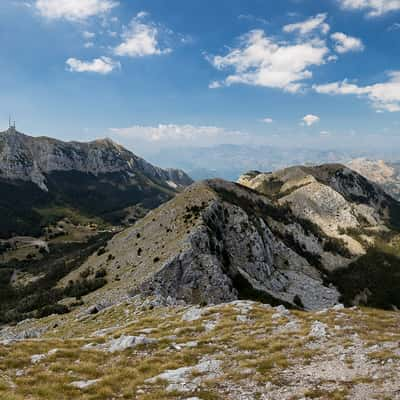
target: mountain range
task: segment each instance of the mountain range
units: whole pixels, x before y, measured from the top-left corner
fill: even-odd
[[[98,297],[114,299],[129,293],[142,293],[155,294],[199,304],[218,303],[244,298],[308,309],[319,309],[334,305],[341,301],[349,305],[361,303],[385,308],[400,307],[400,297],[390,288],[399,286],[398,276],[399,260],[394,254],[398,252],[400,204],[389,196],[377,185],[344,166],[332,164],[315,167],[295,167],[270,174],[251,173],[241,177],[238,184],[216,179],[197,183],[149,214],[132,227],[118,234],[109,242],[100,255],[94,254],[78,269],[64,279],[65,283],[78,278],[83,271],[106,271],[111,280],[90,301]],[[382,247],[384,242],[391,251]]]
[[[183,171],[159,169],[110,140],[81,143],[67,143],[48,138],[33,138],[11,130],[0,134],[0,230],[0,398],[17,400],[28,399],[176,399],[342,399],[397,398],[399,373],[400,243],[400,203],[383,189],[396,193],[394,166],[357,160],[349,167],[342,164],[300,165],[269,172],[248,171],[235,182],[215,178],[194,183]]]
[[[358,158],[376,160],[382,159],[389,161],[399,160],[400,156],[396,150],[389,151],[371,150],[367,151],[355,149],[319,148],[308,147],[293,143],[288,140],[288,146],[266,145],[245,145],[225,144],[206,147],[194,148],[189,147],[164,149],[156,153],[147,153],[146,158],[157,165],[166,166],[173,165],[186,171],[193,179],[198,180],[214,178],[221,178],[235,182],[245,171],[253,170],[268,171],[274,171],[296,165],[318,165],[326,163],[339,163],[346,164],[352,160]]]
[[[5,275],[0,317],[5,321],[45,315],[54,312],[68,312],[83,305],[96,307],[99,302],[114,303],[134,294],[154,295],[197,304],[219,303],[241,299],[250,299],[314,311],[341,302],[347,305],[362,304],[385,308],[400,307],[400,297],[395,289],[399,284],[400,204],[378,185],[342,164],[325,164],[318,166],[299,166],[266,173],[252,171],[241,176],[237,183],[216,179],[198,182],[185,188],[193,181],[180,170],[163,170],[153,166],[110,140],[104,140],[87,143],[66,143],[48,138],[33,138],[11,130],[1,134],[0,171],[2,190],[7,195],[1,199],[3,237],[12,236],[2,242],[0,260]],[[11,234],[18,231],[33,238]],[[123,228],[124,221],[132,227]]]
[[[400,200],[400,162],[390,162],[382,160],[372,160],[365,158],[356,158],[347,164],[350,168],[358,172],[370,180],[379,184],[384,188],[384,190],[398,200]]]
[[[68,143],[45,137],[30,137],[11,128],[0,134],[0,190],[2,194],[0,201],[0,212],[2,216],[0,223],[0,237],[8,237],[14,235],[39,235],[47,224],[57,219],[61,208],[65,214],[69,210],[76,214],[91,217],[96,217],[111,224],[119,224],[127,220],[134,221],[148,210],[157,206],[174,196],[177,191],[190,184],[192,180],[183,171],[171,169],[162,169],[154,166],[109,139],[99,140],[87,143],[69,142]]]

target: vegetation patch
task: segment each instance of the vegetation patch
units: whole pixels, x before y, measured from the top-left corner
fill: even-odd
[[[88,280],[91,271],[85,271],[78,281],[69,283],[65,288],[57,288],[58,282],[72,271],[80,267],[89,256],[108,241],[111,236],[108,232],[89,238],[88,243],[55,244],[51,246],[50,253],[40,260],[13,261],[0,267],[0,322],[14,322],[33,317],[42,317],[51,313],[64,313],[68,311],[65,306],[61,306],[57,303],[65,297],[80,297],[103,286],[106,282],[104,272]],[[39,278],[26,284],[12,285],[10,279],[14,270],[33,273]]]
[[[368,306],[387,309],[392,309],[393,306],[400,307],[400,258],[394,255],[385,253],[378,249],[373,248],[368,250],[367,254],[352,263],[346,268],[340,269],[332,273],[329,279],[338,288],[342,295],[342,301],[347,305],[352,305],[358,295],[360,303]],[[363,292],[365,296],[359,297]]]

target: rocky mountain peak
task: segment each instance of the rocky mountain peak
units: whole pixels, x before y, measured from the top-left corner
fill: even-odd
[[[66,142],[47,137],[34,137],[18,132],[13,127],[0,134],[0,192],[5,193],[0,204],[0,210],[2,217],[0,224],[0,236],[8,237],[16,234],[36,236],[42,232],[43,224],[58,217],[60,208],[79,215],[103,220],[117,225],[131,223],[151,209],[158,206],[192,183],[191,178],[182,171],[171,169],[166,170],[154,166],[108,138],[85,143],[76,141]]]
[[[167,181],[171,181],[176,188],[184,186],[180,180],[187,182],[191,180],[181,171],[177,172],[173,170],[166,171],[153,166],[142,159],[108,138],[85,143],[81,142],[65,142],[46,137],[33,137],[17,132],[14,127],[0,134],[0,178],[9,179],[14,179],[33,182],[43,190],[48,190],[46,183],[46,175],[56,171],[76,171],[96,175],[114,173],[136,174],[140,171],[151,177]]]

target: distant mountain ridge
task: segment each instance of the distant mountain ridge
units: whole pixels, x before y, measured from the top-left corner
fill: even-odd
[[[7,179],[18,179],[35,183],[43,190],[47,190],[45,179],[45,175],[57,171],[77,171],[97,175],[109,173],[124,172],[136,173],[141,171],[151,178],[169,183],[173,188],[186,186],[191,183],[191,179],[182,171],[170,169],[162,169],[154,166],[108,138],[85,143],[81,142],[65,142],[47,137],[33,137],[17,132],[13,127],[4,132],[0,132],[0,177]]]
[[[8,236],[14,234],[38,234],[43,223],[39,210],[57,207],[67,207],[89,215],[119,222],[130,213],[125,209],[138,206],[141,210],[152,209],[172,197],[179,190],[192,183],[192,179],[181,170],[163,169],[156,167],[109,139],[99,140],[87,143],[73,142],[64,142],[46,137],[30,137],[11,128],[0,134],[0,189],[4,194],[0,200],[0,210],[2,217],[0,224],[0,236]]]
[[[382,160],[372,160],[365,158],[359,158],[351,160],[347,165],[352,169],[356,171],[370,180],[379,184],[391,195],[398,200],[400,200],[400,162],[389,162]]]
[[[353,149],[322,149],[297,146],[288,143],[287,147],[271,145],[221,145],[199,148],[168,148],[168,151],[163,150],[156,154],[148,155],[148,160],[162,166],[174,165],[187,171],[193,179],[198,180],[214,178],[221,178],[227,180],[236,180],[245,172],[250,170],[269,171],[275,171],[295,165],[318,165],[328,163],[346,163],[350,160],[358,157],[381,158],[391,160],[396,158],[396,152],[388,153],[373,150],[369,152]]]

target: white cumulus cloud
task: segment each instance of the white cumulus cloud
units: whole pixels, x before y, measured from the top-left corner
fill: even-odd
[[[232,70],[233,72],[220,82],[212,82],[211,87],[216,88],[223,85],[229,86],[233,84],[243,84],[283,89],[289,92],[298,92],[304,87],[303,81],[312,77],[311,67],[325,64],[329,50],[323,40],[308,40],[291,44],[278,42],[266,36],[264,30],[253,30],[240,38],[238,47],[231,49],[227,55],[207,57],[213,66],[219,70]]]
[[[385,82],[377,83],[372,85],[360,86],[354,83],[350,83],[346,80],[322,85],[314,85],[313,87],[316,92],[325,94],[336,95],[354,95],[368,98],[371,102],[374,108],[378,110],[385,110],[391,112],[400,112],[400,71],[393,71],[388,74],[390,78]]]
[[[345,34],[340,32],[336,32],[331,35],[332,40],[336,43],[334,47],[337,52],[341,54],[349,52],[359,52],[363,51],[365,47],[361,39],[355,37],[349,36]]]
[[[120,68],[120,63],[115,61],[108,57],[101,57],[95,59],[91,61],[82,61],[78,59],[74,58],[69,58],[66,62],[70,71],[73,72],[90,72],[102,74],[104,75],[110,73],[115,69]]]
[[[273,119],[271,118],[264,118],[263,120],[262,118],[262,122],[269,124],[273,123]]]
[[[109,12],[113,8],[117,6],[119,2],[112,0],[36,0],[34,4],[37,11],[44,17],[51,19],[64,19],[72,21],[81,21],[91,17]]]
[[[400,0],[338,0],[341,5],[343,9],[354,10],[361,10],[367,12],[368,16],[373,17],[381,16],[381,15],[398,10],[400,10]]]
[[[283,30],[288,33],[294,32],[298,32],[302,35],[306,35],[316,30],[317,30],[325,34],[329,33],[330,28],[329,24],[326,23],[327,15],[326,13],[322,13],[308,19],[302,22],[287,25],[283,27]]]
[[[142,20],[149,15],[145,12],[140,12],[131,22],[128,28],[127,27],[122,35],[122,42],[114,50],[115,54],[119,56],[140,57],[154,55],[158,55],[170,53],[171,49],[166,47],[162,47],[159,42],[160,32],[158,27],[152,23],[147,23]]]
[[[309,115],[304,116],[302,120],[304,124],[310,127],[311,126],[319,122],[320,120],[321,119],[317,116],[312,114],[307,114]]]

